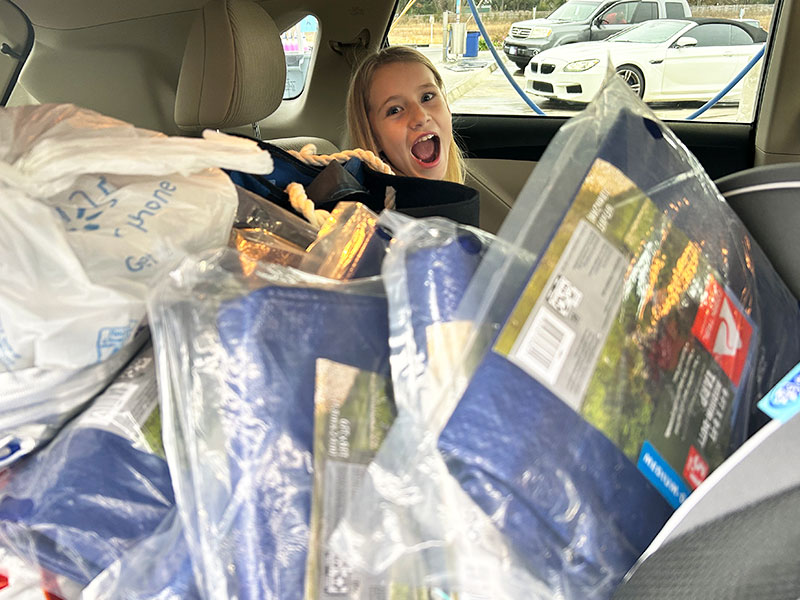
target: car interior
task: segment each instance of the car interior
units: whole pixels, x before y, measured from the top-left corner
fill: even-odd
[[[305,1],[301,4],[275,1],[259,3],[282,32],[310,13],[319,21],[319,35],[302,92],[298,97],[271,105],[267,100],[282,87],[269,63],[283,61],[277,47],[259,54],[241,38],[259,38],[258,25],[249,23],[250,31],[240,30],[241,23],[216,24],[205,2],[188,0],[167,3],[145,2],[113,7],[87,0],[60,5],[56,10],[46,0],[20,0],[19,7],[30,22],[30,36],[25,22],[7,20],[8,35],[32,39],[32,48],[7,101],[10,106],[31,103],[72,102],[147,128],[173,135],[196,135],[206,126],[252,135],[256,124],[262,140],[311,137],[329,141],[332,147],[345,148],[344,101],[350,73],[359,56],[383,45],[397,7],[393,2],[358,4]],[[797,160],[800,143],[794,130],[785,124],[797,122],[794,64],[793,5],[781,2],[775,8],[754,123],[720,123],[670,122],[670,127],[696,156],[713,179],[758,165]],[[533,118],[522,116],[454,115],[454,127],[467,156],[469,184],[481,191],[482,228],[496,230],[564,117]],[[211,104],[222,111],[226,92],[235,101],[254,102],[249,111],[237,110],[221,118],[201,111],[192,122],[183,120],[187,93],[220,94]],[[217,43],[229,45],[227,53],[215,53],[216,65],[205,64],[206,76],[216,85],[187,91],[188,70],[198,69],[191,56]],[[229,39],[215,39],[208,29],[205,42],[189,32],[201,20],[213,27],[229,27]],[[17,68],[21,62],[6,54],[7,61]],[[226,74],[238,73],[223,86]],[[13,68],[7,78],[16,79]]]
[[[298,149],[312,142],[320,154],[350,148],[345,127],[345,97],[351,73],[364,55],[385,45],[393,20],[405,3],[394,0],[143,0],[126,3],[101,0],[18,0],[0,3],[0,84],[6,83],[3,105],[71,103],[168,135],[197,136],[206,128],[262,139],[285,149]],[[703,122],[674,120],[667,123],[719,186],[796,296],[800,297],[800,269],[797,264],[795,212],[797,169],[785,163],[800,163],[800,4],[787,0],[776,1],[751,122]],[[760,540],[770,536],[754,534],[781,531],[781,526],[770,529],[741,511],[743,505],[768,506],[789,518],[797,512],[795,498],[800,485],[791,469],[776,469],[763,496],[732,502],[737,490],[776,455],[797,456],[797,436],[786,434],[766,448],[744,452],[739,472],[735,465],[720,475],[719,491],[682,508],[683,525],[656,542],[681,559],[680,564],[655,550],[663,565],[641,569],[620,589],[618,598],[678,598],[705,597],[696,590],[684,593],[668,586],[666,572],[679,579],[681,570],[710,558],[711,551],[689,555],[669,543],[682,536],[687,546],[710,537],[706,525],[723,514],[740,515],[708,543],[715,548],[730,548],[746,539]],[[568,118],[556,116],[481,114],[454,114],[454,131],[466,155],[467,185],[480,191],[480,227],[496,233],[554,135]],[[294,98],[283,98],[288,70],[280,35],[310,15],[317,19],[318,33],[301,92]],[[800,583],[788,575],[797,562],[779,565],[788,588],[751,588],[726,597],[777,598]],[[706,589],[724,589],[737,562],[733,558],[723,570],[692,572],[696,582],[706,578]],[[800,549],[800,537],[795,529],[779,539],[793,550]],[[771,184],[753,194],[752,186],[766,183]],[[793,522],[776,518],[771,524]]]

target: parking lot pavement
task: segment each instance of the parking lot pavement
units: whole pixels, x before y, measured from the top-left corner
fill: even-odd
[[[452,103],[459,99],[481,83],[498,67],[489,50],[479,51],[477,57],[458,57],[451,55],[445,61],[441,45],[433,45],[425,47],[417,47],[417,49],[427,56],[438,70],[444,82],[447,93],[448,101]]]

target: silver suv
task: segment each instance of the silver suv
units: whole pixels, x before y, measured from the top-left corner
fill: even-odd
[[[632,24],[658,18],[682,18],[692,16],[687,0],[569,0],[545,18],[522,21],[513,23],[508,36],[504,41],[503,49],[507,57],[520,68],[524,68],[533,56],[546,49],[569,43],[604,39]]]

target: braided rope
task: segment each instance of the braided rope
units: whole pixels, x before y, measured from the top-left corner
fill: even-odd
[[[315,209],[315,205],[313,201],[307,197],[304,187],[299,183],[293,182],[289,183],[285,191],[289,196],[289,200],[292,207],[298,212],[315,228],[319,230],[324,222],[330,217],[330,212],[319,209]]]
[[[381,159],[371,151],[359,148],[350,150],[346,150],[326,155],[318,155],[316,146],[312,142],[302,147],[300,151],[288,150],[291,155],[309,165],[324,167],[334,161],[342,163],[346,162],[351,158],[358,158],[374,170],[380,172],[391,175],[395,175],[394,171]],[[391,209],[395,208],[396,191],[393,187],[387,186],[385,191],[384,208]],[[314,203],[303,193],[303,200],[298,194],[298,204],[302,204],[304,200]]]

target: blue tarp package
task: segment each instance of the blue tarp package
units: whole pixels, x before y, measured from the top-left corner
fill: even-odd
[[[184,535],[184,529],[178,513],[177,507],[173,507],[155,531],[123,554],[96,577],[81,591],[81,600],[160,600],[202,600],[194,576],[190,553]]]
[[[383,265],[382,274],[389,304],[391,363],[398,416],[349,505],[345,519],[339,523],[330,543],[358,569],[377,574],[390,572],[394,582],[424,584],[434,597],[545,598],[550,593],[529,576],[482,511],[468,498],[448,472],[429,431],[437,410],[437,393],[458,362],[471,329],[468,324],[454,319],[456,308],[474,272],[493,239],[489,234],[439,218],[412,220],[390,211],[383,211],[379,223],[392,232],[393,239]]]
[[[176,479],[175,486],[187,543],[200,578],[201,593],[209,597],[302,599],[304,594],[310,532],[315,404],[344,393],[345,383],[369,381],[360,393],[378,390],[389,381],[388,320],[385,296],[379,278],[339,282],[279,265],[261,263],[246,277],[241,271],[238,256],[228,249],[187,261],[156,288],[148,304],[158,353],[167,455]],[[341,418],[329,441],[340,445],[339,458],[349,446],[350,419]]]
[[[482,507],[534,573],[565,598],[607,598],[675,508],[758,426],[754,404],[800,357],[800,317],[796,301],[693,157],[616,76],[612,77],[591,106],[559,131],[497,236],[515,247],[527,249],[538,258],[525,266],[491,250],[478,269],[460,309],[475,320],[477,329],[491,332],[490,343],[474,345],[473,354],[482,359],[437,443],[450,471],[473,500]]]
[[[163,520],[174,503],[169,471],[161,453],[159,413],[152,350],[148,347],[141,351],[103,394],[54,438],[48,446],[15,465],[8,471],[6,483],[0,492],[0,544],[27,562],[85,585],[132,546],[152,533]]]

